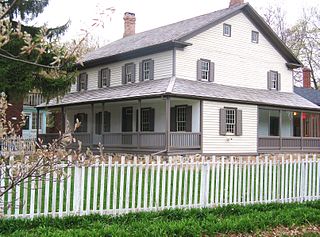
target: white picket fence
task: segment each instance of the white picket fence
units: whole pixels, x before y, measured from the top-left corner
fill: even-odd
[[[177,158],[173,157],[166,161],[162,161],[159,156],[153,160],[148,157],[141,159],[126,160],[124,156],[119,163],[110,156],[108,162],[98,162],[88,167],[83,166],[64,167],[65,176],[58,177],[57,173],[47,174],[46,179],[27,180],[22,184],[5,195],[2,205],[5,217],[19,217],[32,218],[36,216],[45,216],[86,215],[95,213],[106,214],[121,214],[131,212],[161,210],[171,208],[191,208],[214,207],[232,204],[239,204],[243,205],[257,203],[284,202],[297,202],[320,199],[319,191],[320,185],[320,159],[315,154],[292,158],[292,156],[275,158],[263,157],[250,158],[218,157],[203,158],[199,160]],[[6,181],[1,177],[2,187]]]

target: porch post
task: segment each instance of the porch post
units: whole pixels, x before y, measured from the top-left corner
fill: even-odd
[[[65,109],[63,105],[61,108],[61,130],[63,131],[61,131],[64,135],[65,131]]]
[[[200,100],[200,148],[202,154],[203,152],[203,100]]]
[[[36,108],[37,112],[36,125],[36,141],[38,141],[39,137],[39,129],[40,115],[39,117],[40,113],[40,108]]]
[[[279,120],[280,125],[279,123],[279,130],[280,142],[279,146],[280,144],[280,152],[282,149],[282,111],[280,108],[279,113],[279,117],[280,115]]]
[[[137,146],[139,150],[141,147],[141,139],[140,135],[141,137],[140,131],[141,133],[141,99],[139,99],[138,102],[138,117],[137,115],[138,119],[138,131],[137,142]]]
[[[169,96],[167,96],[166,99],[166,151],[169,152],[170,148],[170,142],[171,144],[170,140],[171,136],[170,138],[170,113],[171,105],[171,101]]]
[[[303,150],[303,120],[302,116],[303,118],[302,114],[303,116],[303,111],[301,111],[300,118],[300,130],[301,140],[301,144],[300,149]]]
[[[91,129],[90,134],[91,132],[90,137],[90,147],[93,147],[93,142],[94,126],[94,105],[95,104],[91,103]]]

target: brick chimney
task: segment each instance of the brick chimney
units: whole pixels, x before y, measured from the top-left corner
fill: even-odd
[[[310,82],[311,75],[310,77],[311,73],[311,70],[309,68],[305,67],[303,69],[303,87],[306,88],[311,88],[311,80]]]
[[[135,26],[136,18],[134,13],[126,12],[124,14],[123,20],[124,18],[124,32],[123,37],[124,37],[136,34],[135,33]]]
[[[229,7],[231,7],[239,5],[244,3],[244,0],[230,0]]]

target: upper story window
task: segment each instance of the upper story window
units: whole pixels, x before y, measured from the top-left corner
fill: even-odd
[[[229,37],[231,37],[231,25],[227,24],[223,24],[223,35]]]
[[[205,59],[201,59],[197,61],[197,80],[202,81],[214,81],[214,63],[209,60]]]
[[[232,135],[241,136],[242,134],[242,110],[240,110],[236,108],[223,108],[221,109],[220,110],[220,135]]]
[[[98,87],[100,88],[105,87],[109,87],[110,85],[110,79],[111,79],[110,77],[111,73],[110,69],[106,68],[99,70],[98,81]]]
[[[81,73],[78,77],[77,86],[77,90],[80,91],[87,90],[88,84],[88,74],[86,73]]]
[[[268,74],[268,89],[271,90],[278,90],[278,92],[281,88],[281,77],[280,73],[279,73],[276,71],[269,71]]]
[[[251,36],[251,41],[254,43],[258,43],[259,41],[259,32],[255,31],[252,31]]]
[[[135,81],[135,64],[133,63],[127,63],[129,64],[125,64],[122,68],[122,83],[125,84],[130,83],[134,83]]]
[[[149,80],[153,80],[154,78],[154,60],[148,59],[147,60],[143,60],[139,65],[139,80],[142,81]]]

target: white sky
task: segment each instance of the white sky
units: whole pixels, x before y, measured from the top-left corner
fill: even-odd
[[[39,24],[46,23],[50,26],[62,25],[70,19],[71,25],[64,39],[80,38],[83,33],[82,29],[89,29],[93,36],[101,46],[111,41],[121,38],[123,33],[123,14],[127,11],[136,13],[136,33],[164,25],[168,24],[224,8],[229,7],[229,0],[198,0],[194,1],[180,0],[159,0],[155,1],[149,0],[60,0],[50,0],[50,5],[46,8],[44,13],[37,18],[35,24]],[[320,5],[320,0],[247,0],[258,12],[271,5],[280,6],[285,10],[290,21],[293,22],[300,16],[303,7],[310,7]],[[98,16],[105,8],[113,7],[115,11],[111,19],[104,15]],[[103,20],[104,24],[104,28],[100,27],[91,27],[94,18],[99,18]]]

